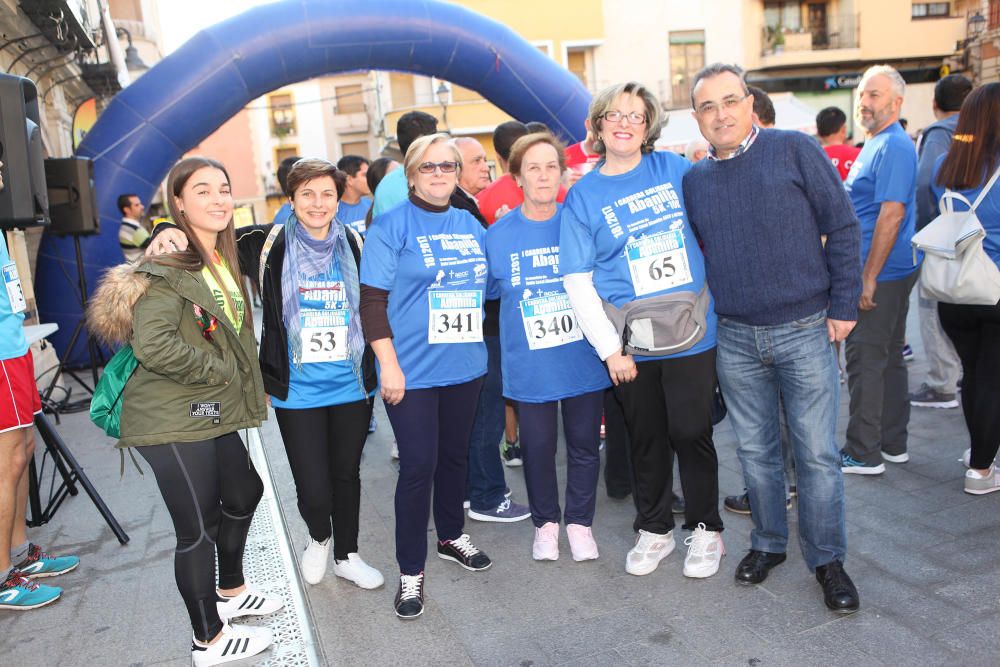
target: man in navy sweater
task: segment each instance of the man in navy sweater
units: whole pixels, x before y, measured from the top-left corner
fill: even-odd
[[[844,340],[855,324],[861,290],[859,225],[836,171],[815,141],[802,133],[756,128],[752,115],[753,100],[737,66],[717,64],[705,68],[694,78],[692,105],[702,133],[712,146],[709,158],[695,165],[684,178],[684,196],[689,218],[703,243],[707,274],[718,316],[718,375],[736,436],[754,523],[750,550],[737,567],[736,582],[749,585],[763,582],[771,569],[785,560],[788,536],[783,465],[779,434],[779,390],[784,400],[796,463],[799,500],[799,534],[804,560],[822,586],[826,607],[845,614],[859,609],[858,592],[843,567],[846,551],[844,486],[835,432],[839,400],[838,366],[832,342]]]

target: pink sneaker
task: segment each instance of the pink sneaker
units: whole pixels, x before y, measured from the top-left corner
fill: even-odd
[[[573,558],[576,562],[597,559],[599,555],[598,547],[593,537],[591,527],[578,524],[568,524],[566,528]]]
[[[534,560],[547,560],[554,561],[558,559],[559,553],[558,539],[559,533],[559,524],[552,522],[547,522],[541,527],[536,527],[533,545],[533,556]]]

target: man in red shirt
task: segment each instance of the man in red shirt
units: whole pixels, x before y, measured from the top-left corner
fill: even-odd
[[[523,192],[508,172],[507,164],[511,148],[516,140],[530,133],[524,124],[517,121],[508,121],[496,126],[493,135],[493,144],[499,160],[501,168],[505,173],[476,196],[480,211],[490,226],[502,215],[521,204],[524,198]],[[560,187],[556,200],[561,203],[565,198],[566,188]]]
[[[816,119],[817,134],[821,145],[838,171],[842,181],[845,181],[852,165],[861,150],[847,144],[847,122],[846,114],[837,107],[826,107],[818,113]]]

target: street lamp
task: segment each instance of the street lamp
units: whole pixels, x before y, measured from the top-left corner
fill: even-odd
[[[444,81],[441,81],[436,89],[435,93],[440,105],[442,106],[442,119],[445,131],[450,131],[447,116],[447,109],[450,93],[450,89]]]
[[[973,40],[979,37],[985,29],[987,21],[979,11],[978,11],[967,20],[967,33],[970,39]]]
[[[127,47],[125,50],[125,62],[126,66],[129,71],[147,70],[149,68],[140,57],[138,51],[134,45],[131,34],[127,29],[120,27],[116,27],[116,34],[124,34],[127,39]]]

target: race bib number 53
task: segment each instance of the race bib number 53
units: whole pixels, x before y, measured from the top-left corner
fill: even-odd
[[[483,292],[478,290],[435,290],[428,293],[429,303],[428,344],[483,342],[482,320]]]
[[[348,358],[347,337],[349,321],[349,310],[334,310],[325,312],[321,315],[311,315],[305,318],[304,326],[301,330],[302,363],[318,363],[343,361]]]
[[[631,278],[636,297],[662,291],[693,282],[682,230],[673,230],[658,233],[629,241],[625,248]]]

